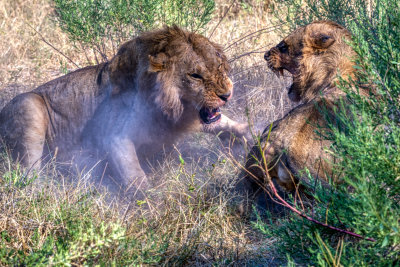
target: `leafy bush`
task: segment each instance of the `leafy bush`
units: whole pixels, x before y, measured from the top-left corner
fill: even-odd
[[[279,237],[279,248],[281,252],[290,254],[297,261],[324,266],[394,266],[399,264],[400,242],[400,182],[400,97],[400,3],[396,0],[372,1],[309,1],[283,0],[290,13],[289,29],[317,19],[329,19],[339,21],[352,32],[354,39],[353,46],[358,55],[357,67],[363,71],[357,82],[343,83],[340,86],[349,92],[347,97],[350,104],[345,111],[338,112],[338,124],[344,127],[330,126],[330,137],[334,143],[332,153],[339,158],[338,169],[343,169],[342,184],[333,185],[328,189],[321,186],[316,186],[315,199],[312,209],[304,212],[315,219],[341,229],[346,229],[360,235],[374,240],[359,239],[322,227],[300,217],[290,216],[267,224],[258,220],[254,225],[266,235]],[[368,83],[379,92],[380,97],[366,100],[347,89],[360,83]]]
[[[181,1],[173,0],[76,0],[54,0],[56,12],[56,19],[62,29],[67,32],[71,40],[76,43],[80,44],[82,48],[89,48],[93,49],[95,55],[101,55],[101,59],[96,58],[97,61],[106,60],[109,53],[114,54],[116,49],[120,43],[129,39],[141,32],[165,25],[177,24],[191,31],[202,31],[210,20],[215,6],[214,0],[185,0]]]
[[[318,1],[312,0],[284,0],[280,1],[274,1],[271,3],[273,12],[280,23],[288,27],[281,27],[280,30],[287,33],[292,31],[300,25],[305,25],[313,21],[318,20],[330,19],[342,25],[347,25],[348,22],[361,15],[367,14],[371,14],[372,0],[367,1],[363,0],[340,0],[336,1],[328,0],[322,0]]]

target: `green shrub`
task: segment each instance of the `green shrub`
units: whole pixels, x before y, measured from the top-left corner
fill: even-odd
[[[316,184],[315,201],[311,210],[305,212],[315,219],[341,229],[345,229],[365,237],[372,238],[376,241],[355,238],[317,225],[294,215],[266,223],[259,220],[254,225],[265,234],[279,238],[279,249],[282,253],[291,255],[297,262],[323,266],[394,266],[399,264],[400,244],[400,227],[399,223],[400,213],[400,100],[400,3],[396,0],[370,1],[371,7],[361,1],[303,1],[300,9],[300,1],[290,0],[284,1],[293,19],[289,22],[290,29],[317,19],[330,19],[339,21],[351,31],[354,37],[354,48],[358,55],[357,67],[363,70],[358,81],[339,85],[349,92],[347,97],[350,105],[337,114],[340,128],[331,124],[329,138],[334,142],[333,153],[340,159],[338,169],[343,169],[343,184],[333,185],[328,189]],[[378,92],[380,97],[365,100],[358,95],[347,90],[350,86],[358,86],[357,82],[370,83]],[[302,15],[302,9],[307,11]]]
[[[271,2],[273,13],[281,24],[285,25],[287,27],[281,27],[277,30],[287,33],[292,31],[300,25],[305,25],[313,21],[327,19],[335,21],[342,25],[346,25],[351,20],[362,14],[371,14],[370,9],[372,0],[340,0],[336,1],[328,0],[322,0],[318,1],[312,0],[284,0],[280,1],[275,1]]]
[[[186,28],[191,31],[202,31],[210,20],[215,6],[214,0],[185,0],[181,1],[173,0],[90,0],[54,0],[56,12],[56,19],[62,30],[68,33],[69,37],[74,43],[78,44],[85,49],[89,48],[94,50],[95,55],[101,55],[101,59],[96,59],[97,61],[106,60],[110,53],[114,54],[116,49],[120,43],[130,39],[139,33],[145,31],[158,27],[175,24]]]

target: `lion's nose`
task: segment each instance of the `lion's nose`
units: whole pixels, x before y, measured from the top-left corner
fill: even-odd
[[[231,96],[231,92],[229,92],[229,93],[221,95],[219,95],[217,96],[225,102],[227,102]]]
[[[268,51],[264,54],[264,59],[267,60],[268,60],[268,59],[270,56],[270,50]]]

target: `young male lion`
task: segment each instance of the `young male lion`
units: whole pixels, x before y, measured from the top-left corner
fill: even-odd
[[[326,116],[334,118],[334,107],[338,108],[338,101],[346,95],[336,85],[339,74],[344,79],[355,78],[354,58],[356,54],[347,43],[351,38],[350,33],[343,27],[334,22],[328,21],[318,21],[297,29],[284,39],[275,47],[266,52],[264,57],[269,67],[278,74],[286,70],[293,76],[293,82],[288,91],[289,97],[294,101],[302,101],[301,105],[297,106],[281,119],[274,122],[271,130],[267,126],[260,140],[262,145],[253,147],[247,158],[245,176],[238,185],[238,190],[245,193],[256,197],[261,188],[265,186],[265,181],[268,176],[286,190],[293,191],[300,180],[306,176],[303,171],[307,169],[312,176],[326,181],[332,177],[332,166],[333,156],[325,149],[330,147],[331,142],[321,137],[317,128],[326,126]],[[362,95],[368,95],[367,91],[361,90]]]
[[[44,158],[52,156],[56,150],[59,155],[75,149],[87,150],[98,159],[105,159],[114,179],[123,189],[131,186],[136,189],[145,190],[149,185],[139,162],[150,154],[162,151],[163,147],[172,144],[183,134],[194,131],[204,131],[214,133],[226,131],[241,137],[246,131],[246,126],[235,122],[221,114],[220,108],[231,98],[233,87],[229,77],[227,60],[220,47],[203,36],[185,31],[175,26],[146,33],[122,45],[114,58],[109,62],[80,69],[40,86],[33,91],[19,95],[6,105],[0,114],[0,135],[15,159],[19,160],[25,167],[40,167]]]

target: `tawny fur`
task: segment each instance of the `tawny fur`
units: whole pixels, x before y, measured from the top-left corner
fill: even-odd
[[[215,133],[228,130],[238,136],[245,134],[246,126],[237,123],[222,115],[219,121],[206,125],[200,121],[199,108],[217,108],[225,104],[232,92],[232,81],[227,77],[228,67],[227,60],[220,47],[203,36],[182,30],[177,27],[167,27],[161,30],[145,33],[121,46],[116,56],[109,62],[80,69],[45,84],[30,92],[19,95],[6,105],[0,114],[0,135],[14,157],[26,167],[40,168],[45,157],[51,157],[57,150],[59,154],[65,154],[74,149],[88,150],[93,155],[106,160],[114,178],[123,189],[132,186],[137,189],[145,190],[150,186],[138,161],[153,153],[161,152],[164,146],[172,145],[182,134],[194,131],[203,131]]]
[[[320,136],[318,127],[325,128],[327,115],[332,119],[336,116],[333,109],[340,107],[337,102],[346,95],[336,85],[339,75],[344,79],[355,78],[355,70],[354,65],[355,53],[347,42],[351,40],[351,35],[345,28],[331,21],[318,21],[297,29],[276,46],[265,53],[265,58],[270,68],[277,73],[282,73],[284,69],[293,75],[293,83],[288,92],[290,99],[303,102],[281,119],[274,122],[270,132],[268,126],[261,137],[261,147],[267,163],[267,171],[272,180],[288,191],[294,191],[300,179],[306,179],[305,168],[309,171],[312,176],[326,182],[329,178],[334,178],[332,164],[334,159],[328,150],[332,143]],[[244,177],[238,185],[237,189],[243,193],[255,196],[260,189],[260,185],[265,185],[267,175],[259,146],[254,146],[248,156],[245,167],[251,174],[244,172]],[[367,97],[369,93],[366,89],[359,92]]]

